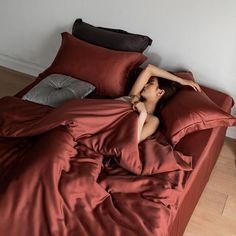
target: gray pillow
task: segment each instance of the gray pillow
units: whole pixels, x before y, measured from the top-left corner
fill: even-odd
[[[93,91],[96,88],[92,84],[69,76],[58,74],[52,74],[47,77],[41,81],[24,95],[21,99],[31,101],[33,102],[51,106],[56,107],[68,100],[76,98],[83,98]]]

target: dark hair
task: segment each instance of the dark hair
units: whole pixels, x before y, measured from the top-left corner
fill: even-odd
[[[158,102],[154,112],[154,115],[159,116],[159,115],[161,111],[164,107],[176,93],[182,86],[179,83],[158,77],[159,88],[164,90],[165,92],[164,94]]]

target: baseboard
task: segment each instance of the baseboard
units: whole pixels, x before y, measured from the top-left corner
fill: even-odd
[[[231,138],[236,139],[236,127],[230,127],[227,129],[226,136]]]
[[[43,71],[43,70],[44,69],[39,66],[29,62],[24,62],[12,57],[6,55],[0,54],[0,65],[7,68],[17,71],[37,77],[39,73]]]

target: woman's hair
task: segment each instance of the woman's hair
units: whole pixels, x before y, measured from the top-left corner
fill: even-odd
[[[164,94],[158,102],[156,108],[154,112],[154,115],[159,116],[160,112],[164,107],[176,93],[181,87],[181,85],[179,83],[158,77],[158,80],[159,88],[164,90],[165,92]]]

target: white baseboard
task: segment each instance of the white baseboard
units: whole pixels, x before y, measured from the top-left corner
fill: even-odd
[[[34,76],[39,76],[37,75],[43,71],[43,68],[35,64],[28,62],[24,62],[12,57],[6,55],[0,54],[0,65],[7,68],[17,71]]]
[[[227,129],[226,136],[231,138],[236,139],[236,127],[230,127]]]

